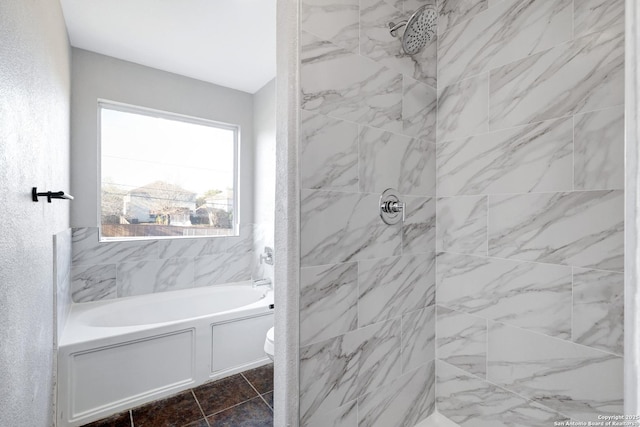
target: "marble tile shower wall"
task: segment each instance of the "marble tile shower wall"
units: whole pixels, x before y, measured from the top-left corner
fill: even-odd
[[[403,55],[400,42],[389,35],[388,22],[406,19],[422,2],[418,0],[301,0],[301,120],[300,157],[301,193],[300,395],[300,425],[330,427],[373,426],[411,426],[430,415],[435,407],[435,203],[436,43],[414,57]],[[397,188],[408,205],[405,225],[385,226],[378,214],[380,193],[390,187]]]
[[[565,419],[584,421],[623,412],[623,182],[624,0],[442,0],[440,6],[438,45],[437,200],[436,266],[437,410],[464,426],[548,426]]]
[[[72,234],[71,294],[74,302],[86,302],[204,286],[250,280],[252,275],[254,224],[242,225],[239,237],[224,237],[99,243],[99,231],[98,227],[74,228]]]

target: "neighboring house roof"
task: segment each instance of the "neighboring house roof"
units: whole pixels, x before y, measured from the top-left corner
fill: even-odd
[[[131,196],[157,198],[167,198],[167,195],[170,195],[172,200],[183,202],[195,202],[197,194],[176,185],[162,181],[155,181],[155,182],[139,187],[128,192],[127,195]]]

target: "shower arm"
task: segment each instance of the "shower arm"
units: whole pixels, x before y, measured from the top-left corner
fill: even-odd
[[[389,22],[390,33],[393,37],[397,37],[397,30],[404,26],[406,26],[408,22],[407,20],[404,20],[396,24],[397,23],[392,22]]]

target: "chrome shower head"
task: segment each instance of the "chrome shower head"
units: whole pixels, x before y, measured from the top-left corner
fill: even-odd
[[[413,55],[419,52],[428,42],[432,40],[435,35],[438,15],[435,6],[429,4],[421,7],[412,14],[408,21],[403,21],[397,24],[389,22],[390,33],[393,37],[397,37],[397,30],[402,27],[405,27],[402,39],[402,46],[405,52],[409,55]]]

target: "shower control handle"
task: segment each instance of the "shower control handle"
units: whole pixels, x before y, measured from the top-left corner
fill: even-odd
[[[397,190],[388,187],[381,195],[379,203],[379,213],[382,220],[389,225],[394,225],[401,221],[405,222],[405,216],[406,206],[404,202],[401,202],[397,194]]]
[[[385,213],[402,213],[402,220],[404,223],[405,217],[405,203],[396,201],[385,201],[381,206],[381,210]]]

